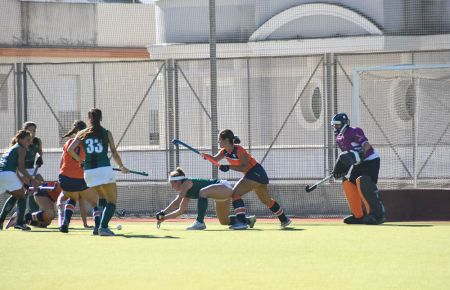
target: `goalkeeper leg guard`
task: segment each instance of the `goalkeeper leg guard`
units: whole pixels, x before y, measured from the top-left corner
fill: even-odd
[[[360,196],[358,192],[357,186],[348,180],[344,180],[342,184],[343,190],[345,194],[347,201],[353,216],[357,219],[361,219],[364,216],[362,202]],[[345,223],[345,218],[344,221]]]
[[[358,177],[356,181],[358,190],[358,191],[366,207],[368,214],[369,219],[367,219],[368,223],[372,224],[376,224],[384,222],[384,207],[380,199],[379,195],[379,191],[375,183],[373,183],[370,177],[365,175]]]

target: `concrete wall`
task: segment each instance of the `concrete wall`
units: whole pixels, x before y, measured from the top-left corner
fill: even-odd
[[[0,11],[2,28],[0,32],[0,46],[14,47],[27,46],[36,47],[40,46],[81,47],[142,47],[155,41],[155,28],[154,5],[120,4],[112,4],[102,3],[98,4],[78,3],[63,3],[23,2],[15,0],[6,0],[0,2]]]
[[[261,0],[244,1],[240,0],[220,0],[216,2],[217,26],[217,36],[219,42],[246,42],[249,38],[258,28],[278,14],[289,9],[303,4],[314,3],[325,3],[338,5],[355,12],[377,25],[387,35],[426,34],[449,33],[450,29],[449,17],[450,5],[450,0],[434,1],[413,1],[405,0],[401,1],[379,0],[366,1],[354,0],[343,0],[337,1],[325,0],[321,1],[309,0],[281,0],[277,1]],[[208,42],[208,1],[160,0],[155,2],[156,6],[156,17],[158,24],[157,39],[159,43],[197,43]],[[281,28],[280,34],[273,39],[288,38],[294,39],[302,35],[309,37],[320,37],[337,35],[361,35],[362,32],[357,30],[342,19],[335,19],[329,16],[305,18],[303,25],[293,22]],[[330,30],[326,36],[322,32]],[[318,31],[322,33],[314,36]]]
[[[17,45],[22,42],[21,11],[21,2],[16,0],[4,0],[0,2],[0,45]]]

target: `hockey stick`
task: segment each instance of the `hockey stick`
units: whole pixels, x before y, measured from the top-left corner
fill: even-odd
[[[148,176],[149,175],[148,173],[143,171],[142,172],[138,171],[130,170],[127,172],[131,173],[144,176]],[[114,171],[123,171],[119,168],[113,168]]]
[[[38,186],[39,187],[37,189],[42,190],[48,190],[52,191],[56,189],[56,186]],[[35,190],[35,188],[31,186],[25,186],[28,190],[32,191]]]
[[[195,153],[201,156],[205,159],[217,166],[220,167],[221,164],[219,162],[212,158],[212,157],[201,154],[198,150],[183,142],[177,139],[172,140],[172,142],[175,146],[181,145]]]
[[[324,178],[318,182],[312,185],[313,186],[307,185],[305,189],[307,191],[305,192],[310,192],[316,189],[317,187],[318,186],[323,183],[327,181],[333,177],[333,176],[331,173],[330,175]]]

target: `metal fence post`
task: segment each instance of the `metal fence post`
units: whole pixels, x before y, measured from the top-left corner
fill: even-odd
[[[16,93],[16,113],[17,111],[16,120],[16,129],[18,130],[21,128],[24,121],[23,113],[23,93],[24,89],[23,84],[23,76],[24,78],[23,69],[23,64],[21,63],[17,63],[15,64],[15,68],[16,74],[15,72]]]
[[[209,33],[210,55],[210,72],[211,112],[211,149],[213,156],[218,152],[217,139],[218,132],[217,99],[217,70],[216,47],[216,17],[215,0],[209,0]],[[216,166],[212,166],[212,177],[217,179],[218,175],[218,169]]]

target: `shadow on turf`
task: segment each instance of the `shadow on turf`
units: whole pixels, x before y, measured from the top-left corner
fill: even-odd
[[[117,237],[132,238],[137,238],[154,239],[180,239],[180,237],[170,236],[163,236],[147,235],[143,235],[123,234],[118,234],[114,235]]]
[[[412,224],[414,225],[408,224],[394,224],[384,223],[386,224],[376,225],[372,225],[375,226],[382,226],[380,227],[387,226],[406,227],[433,227],[433,225],[427,224]],[[329,224],[323,223],[325,224],[306,224],[305,226],[346,226],[346,227],[351,226],[357,227],[360,226],[368,226],[364,224],[360,224],[348,225],[343,223],[341,224]]]

